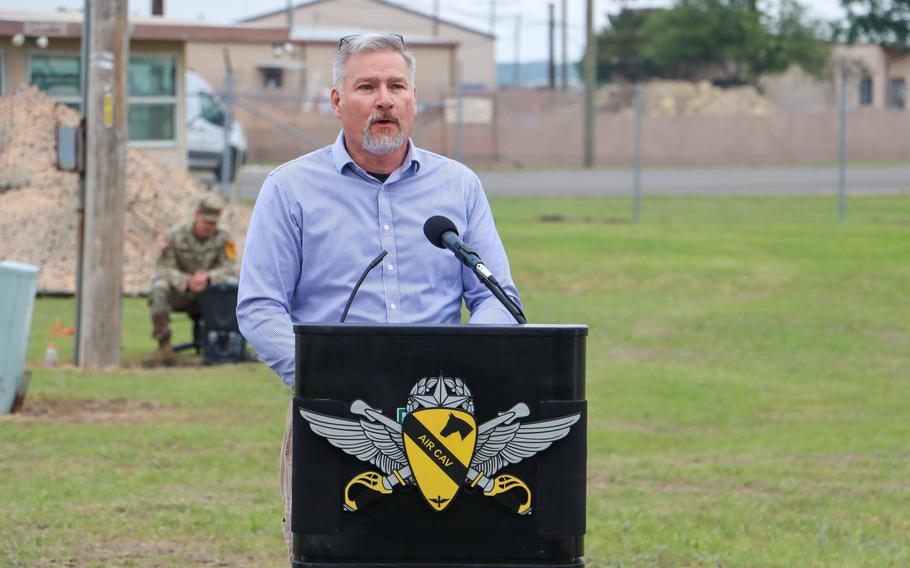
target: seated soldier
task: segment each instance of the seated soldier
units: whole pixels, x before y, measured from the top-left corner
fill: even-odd
[[[171,346],[170,313],[176,311],[201,313],[199,302],[201,294],[209,284],[237,283],[236,252],[235,245],[226,231],[218,228],[217,223],[225,202],[215,194],[204,196],[199,202],[192,222],[171,229],[166,237],[156,265],[148,300],[153,328],[152,336],[159,342],[159,347],[145,362],[149,364],[169,364],[174,362],[175,354]]]

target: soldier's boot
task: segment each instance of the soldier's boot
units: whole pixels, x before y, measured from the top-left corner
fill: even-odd
[[[155,351],[143,361],[144,365],[149,367],[166,366],[173,366],[176,362],[176,355],[171,345],[170,338],[159,341],[159,348]]]
[[[143,361],[144,365],[149,366],[172,365],[176,362],[176,355],[172,348],[170,340],[171,336],[171,331],[169,325],[169,313],[165,312],[152,314],[153,331],[152,336],[159,341],[159,348]]]

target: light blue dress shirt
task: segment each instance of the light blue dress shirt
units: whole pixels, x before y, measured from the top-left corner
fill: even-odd
[[[505,252],[479,179],[469,168],[455,161],[418,148],[411,143],[404,162],[382,184],[354,162],[346,150],[342,132],[335,143],[278,167],[266,178],[255,205],[245,243],[239,286],[237,314],[241,331],[262,358],[288,385],[293,384],[295,367],[293,323],[338,323],[353,286],[372,259],[385,249],[389,254],[366,278],[349,311],[347,322],[388,323],[459,323],[462,298],[471,313],[470,323],[516,323],[510,314],[468,268],[461,264],[450,251],[435,247],[424,237],[423,224],[430,216],[444,215],[454,222],[463,240],[475,249],[509,295],[518,300]]]

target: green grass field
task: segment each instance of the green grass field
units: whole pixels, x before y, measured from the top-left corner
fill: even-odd
[[[494,201],[494,208],[531,323],[588,323],[587,395],[590,403],[587,555],[589,566],[910,566],[910,196],[851,199],[846,226],[836,224],[837,201],[825,198],[654,198],[645,200],[641,225],[629,224],[631,202],[623,199],[511,199]],[[124,300],[123,370],[98,373],[42,368],[43,354],[56,319],[72,326],[72,300],[43,298],[36,305],[29,355],[33,375],[27,413],[0,419],[0,566],[287,566],[279,524],[281,512],[277,458],[288,393],[271,372],[259,364],[147,371],[133,365],[152,347],[143,300]],[[70,339],[57,339],[63,360],[71,355]],[[188,322],[175,327],[188,336]]]

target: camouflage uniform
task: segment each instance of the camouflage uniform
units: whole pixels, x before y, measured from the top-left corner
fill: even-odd
[[[169,340],[171,333],[169,325],[171,311],[184,311],[198,314],[200,293],[191,292],[188,288],[188,278],[198,271],[208,271],[210,284],[238,283],[235,246],[228,233],[219,228],[206,240],[200,240],[193,232],[194,221],[169,230],[163,248],[157,261],[148,300],[153,327],[153,337],[160,342]],[[203,219],[217,220],[221,207],[216,205],[214,213],[206,209],[206,201],[211,198],[204,198],[198,210]]]

